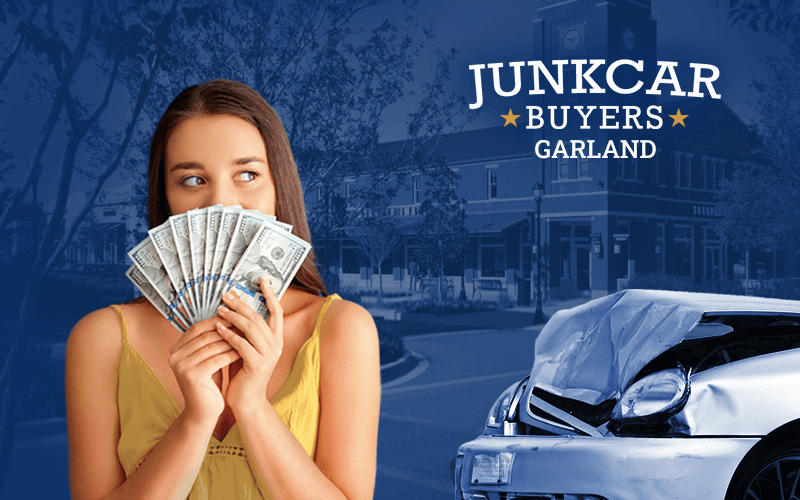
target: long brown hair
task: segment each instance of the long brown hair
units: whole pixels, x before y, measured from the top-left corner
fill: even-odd
[[[192,117],[222,115],[231,115],[241,118],[255,126],[259,131],[266,146],[267,160],[276,190],[276,215],[279,220],[292,225],[294,234],[306,241],[311,241],[306,215],[303,193],[298,172],[284,127],[276,112],[255,90],[244,84],[228,80],[219,79],[186,88],[170,104],[157,125],[151,143],[149,165],[149,193],[148,206],[150,227],[153,228],[165,222],[170,214],[166,198],[164,159],[166,146],[171,133],[178,124]],[[314,262],[313,248],[293,280],[291,284],[311,293],[326,295],[325,288]]]

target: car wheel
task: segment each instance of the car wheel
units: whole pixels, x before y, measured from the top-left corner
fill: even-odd
[[[800,441],[794,441],[779,443],[773,441],[762,446],[760,451],[745,459],[737,470],[725,500],[800,500]]]

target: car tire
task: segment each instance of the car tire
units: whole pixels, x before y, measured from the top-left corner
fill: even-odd
[[[800,482],[797,478],[800,474],[800,439],[782,440],[768,439],[758,444],[756,449],[747,455],[737,469],[727,493],[726,500],[786,500],[800,498]]]

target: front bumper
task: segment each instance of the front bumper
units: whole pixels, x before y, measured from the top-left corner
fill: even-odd
[[[593,495],[611,500],[624,500],[694,498],[723,500],[734,471],[744,456],[760,439],[732,437],[712,438],[665,438],[557,436],[481,436],[460,446],[455,470],[456,500],[462,500],[462,493],[481,494],[489,500],[499,500],[507,497],[500,492],[522,495],[543,494],[574,494]],[[515,453],[508,484],[470,484],[473,459],[477,453],[510,452]]]

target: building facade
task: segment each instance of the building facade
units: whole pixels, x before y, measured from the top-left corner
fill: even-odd
[[[662,272],[694,284],[714,277],[744,278],[745,257],[723,243],[710,224],[714,221],[715,193],[722,179],[731,179],[734,169],[745,163],[766,164],[766,159],[750,152],[757,146],[757,137],[721,99],[688,97],[676,100],[668,95],[671,85],[662,85],[662,97],[640,91],[632,94],[552,92],[545,82],[546,93],[530,96],[530,104],[547,111],[549,106],[616,106],[619,111],[638,108],[645,119],[644,110],[656,105],[664,123],[653,129],[630,122],[622,112],[616,118],[617,128],[581,127],[580,117],[573,113],[563,127],[548,126],[527,130],[528,112],[519,108],[517,126],[503,126],[498,116],[498,127],[451,134],[440,139],[440,153],[458,174],[457,197],[465,199],[469,249],[462,262],[451,264],[445,273],[458,291],[462,276],[467,296],[472,296],[479,282],[486,288],[506,290],[510,298],[527,295],[535,280],[537,235],[541,244],[545,297],[600,296],[617,291],[636,274]],[[649,0],[606,2],[583,0],[539,0],[539,18],[534,21],[534,59],[544,61],[586,59],[643,61],[643,71],[620,68],[617,76],[619,87],[630,88],[641,78],[648,88],[656,76],[656,22],[651,16]],[[411,177],[389,207],[406,239],[382,265],[383,287],[410,288],[408,269],[414,267],[415,229],[421,221],[418,211],[425,189],[426,176],[408,172]],[[649,141],[656,147],[652,157],[602,158],[541,158],[535,145],[545,140],[552,150],[560,139],[568,146],[576,139],[605,146],[609,141]],[[354,241],[345,237],[325,242],[325,260],[344,285],[371,286],[373,271]],[[795,253],[778,251],[750,253],[751,277],[764,278],[797,275]],[[340,196],[346,200],[356,188],[370,185],[369,175],[343,179]],[[532,188],[537,182],[544,187],[538,226]],[[565,90],[575,87],[575,67],[566,66],[563,77]],[[506,89],[513,87],[513,71],[506,65],[501,84]],[[668,116],[678,111],[687,116],[684,125],[674,125]],[[491,71],[484,71],[484,92],[491,91]],[[400,145],[390,143],[380,146],[390,151]]]

